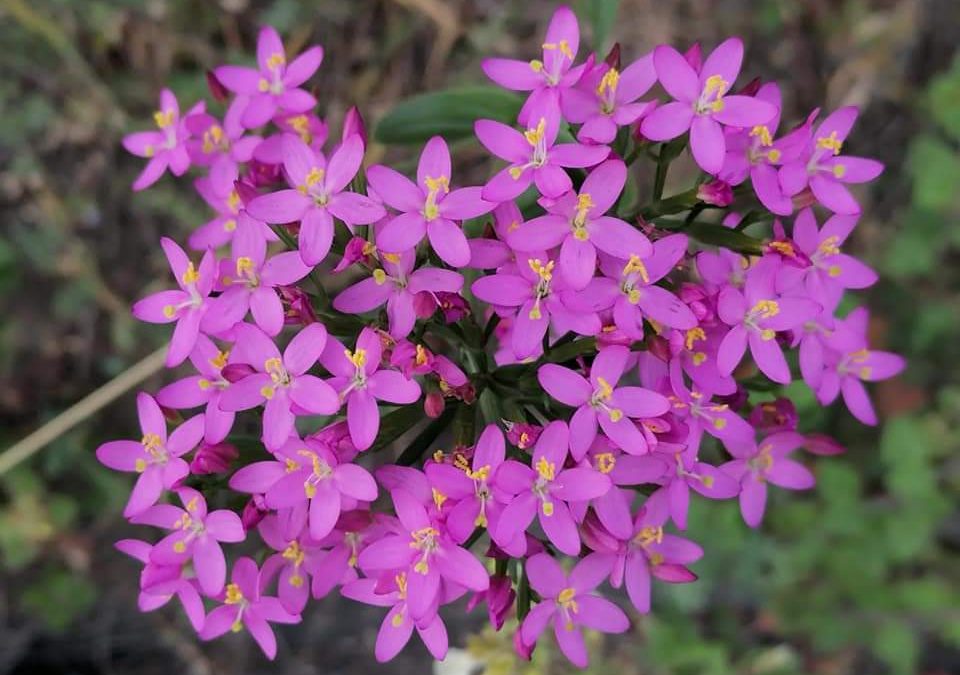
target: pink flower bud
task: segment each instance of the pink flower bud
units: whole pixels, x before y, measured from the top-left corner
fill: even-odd
[[[697,198],[705,203],[720,207],[728,207],[733,201],[733,191],[731,186],[727,183],[718,179],[701,184],[697,193]]]
[[[525,450],[531,448],[537,441],[543,429],[541,426],[526,423],[510,422],[507,426],[507,438],[509,442],[520,449]]]
[[[356,106],[352,106],[347,112],[343,123],[342,140],[345,140],[354,134],[359,135],[365,146],[367,142],[367,134],[364,120]]]
[[[268,514],[269,510],[262,495],[253,495],[244,507],[241,517],[241,521],[245,529],[249,531],[255,528]]]
[[[650,353],[659,359],[666,362],[670,360],[671,353],[670,344],[668,340],[660,336],[650,336],[648,340],[648,346]]]
[[[285,307],[285,325],[307,325],[317,322],[317,317],[314,311],[312,304],[308,295],[298,287],[276,287],[279,293]]]
[[[762,402],[750,412],[749,421],[756,429],[771,433],[796,430],[798,419],[796,408],[791,400],[780,397],[771,402]]]
[[[209,91],[215,100],[219,102],[225,102],[229,97],[229,92],[220,81],[212,70],[208,70],[206,74],[206,78]]]
[[[414,295],[413,300],[414,311],[418,319],[426,319],[432,316],[438,307],[438,304],[434,297],[433,293],[427,292],[421,292]]]
[[[235,383],[256,372],[252,367],[246,364],[227,364],[221,371],[222,376],[230,383]]]
[[[439,392],[435,391],[430,393],[425,397],[424,406],[425,414],[429,417],[435,419],[441,415],[445,407],[444,397]]]
[[[806,443],[805,448],[810,452],[814,454],[827,456],[841,454],[847,449],[838,443],[834,438],[821,434],[811,434],[806,436]]]
[[[514,633],[513,641],[515,652],[518,657],[526,661],[530,661],[535,644],[527,645],[523,642],[519,628]]]
[[[337,274],[356,263],[367,258],[374,249],[372,245],[365,239],[359,236],[355,236],[350,239],[345,248],[343,257],[332,270],[332,273]]]
[[[237,448],[231,444],[222,442],[214,445],[201,444],[195,453],[190,465],[190,473],[198,475],[220,473],[227,471],[230,467],[231,463],[237,459],[239,455]]]
[[[437,292],[436,295],[440,308],[444,315],[444,319],[446,323],[452,323],[456,322],[470,314],[470,307],[464,298],[460,295],[455,293],[441,292]]]

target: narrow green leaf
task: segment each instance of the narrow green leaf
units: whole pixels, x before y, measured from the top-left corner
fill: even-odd
[[[691,224],[687,232],[697,240],[703,243],[730,249],[743,253],[752,254],[762,254],[763,246],[761,241],[743,233],[718,224],[711,224],[696,222]]]
[[[469,86],[415,96],[398,104],[377,124],[375,138],[382,143],[405,144],[421,143],[435,135],[441,135],[448,141],[472,137],[474,122],[479,119],[491,119],[509,124],[514,123],[522,104],[522,99],[513,93],[491,86]]]
[[[605,55],[604,51],[607,46],[607,42],[617,17],[620,4],[620,0],[586,0],[580,3],[583,7],[583,11],[592,27],[592,38],[591,45],[601,58]]]

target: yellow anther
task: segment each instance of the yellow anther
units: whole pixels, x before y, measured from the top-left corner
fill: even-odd
[[[171,305],[165,305],[162,311],[165,318],[171,319],[175,317],[177,311],[175,306]]]
[[[155,454],[162,448],[162,440],[159,435],[152,433],[145,433],[141,440],[141,444],[148,453]]]
[[[474,523],[475,527],[487,527],[488,521],[485,512],[481,510],[475,519]]]
[[[323,180],[324,174],[324,170],[313,166],[304,178],[304,183],[297,187],[301,193],[305,194],[309,192],[310,188],[318,184]]]
[[[572,61],[575,57],[575,56],[567,40],[563,39],[556,43],[543,43],[542,48],[546,51],[558,50],[566,57]]]
[[[228,232],[232,232],[236,230],[237,224],[237,220],[231,218],[224,221],[223,226],[224,231]]]
[[[365,349],[358,349],[353,352],[347,349],[345,352],[347,359],[358,369],[362,368],[366,365],[367,353]]]
[[[174,110],[168,110],[166,111],[158,111],[154,113],[154,120],[157,127],[161,129],[165,129],[172,125],[174,120]]]
[[[752,128],[750,135],[759,137],[761,145],[767,147],[772,145],[772,137],[769,128],[765,125],[757,125]]]
[[[194,512],[198,509],[198,505],[199,501],[198,497],[195,496],[189,500],[185,507],[188,512]]]
[[[177,553],[182,553],[186,551],[186,546],[183,541],[176,541],[173,546],[173,550]]]
[[[765,329],[761,331],[761,338],[766,341],[774,339],[776,335],[776,331],[769,329]]]
[[[242,277],[253,271],[255,265],[251,257],[246,256],[242,256],[237,258],[235,265],[237,276]]]
[[[554,504],[549,501],[544,501],[542,504],[542,511],[545,516],[549,517],[554,514]]]
[[[840,154],[841,149],[843,145],[843,141],[839,139],[836,131],[832,131],[829,137],[821,137],[817,139],[817,146],[818,148],[831,150],[835,156]]]
[[[780,310],[778,302],[773,300],[761,300],[754,305],[749,312],[758,319],[763,319],[770,318],[779,314]]]
[[[230,631],[234,633],[238,633],[242,631],[243,625],[239,616],[231,625]]]
[[[795,257],[795,250],[793,246],[790,242],[782,241],[772,241],[767,246],[785,256],[791,257]]]
[[[535,467],[540,478],[546,481],[551,481],[555,479],[556,467],[554,463],[548,461],[545,457],[541,457],[537,462]]]
[[[562,604],[568,604],[575,598],[576,592],[573,587],[563,589],[557,596],[557,601]]]
[[[508,169],[508,171],[512,179],[518,180],[526,168],[526,166],[513,166]]]
[[[369,256],[374,255],[377,251],[376,246],[371,242],[364,242],[364,244],[361,252],[363,256]]]
[[[281,66],[285,65],[286,62],[285,55],[281,53],[273,53],[267,60],[267,67],[272,70],[274,70]]]
[[[427,562],[423,560],[419,560],[414,566],[414,571],[420,574],[425,575],[429,573],[429,566]]]
[[[202,148],[204,153],[209,154],[222,144],[224,137],[223,128],[216,124],[214,124],[205,131],[203,135]]]
[[[828,268],[828,273],[830,277],[837,277],[841,275],[842,271],[841,266],[833,265]]]
[[[244,597],[242,592],[237,584],[233,583],[227,584],[225,595],[225,604],[238,604],[243,601]]]
[[[263,398],[268,400],[272,399],[275,393],[274,387],[270,385],[266,385],[261,388],[260,393]]]
[[[835,164],[832,169],[833,174],[837,178],[843,178],[846,172],[846,166],[842,164]]]
[[[552,281],[552,272],[555,265],[555,261],[550,261],[545,265],[538,259],[527,260],[530,268],[542,281],[547,282]]]
[[[622,274],[625,276],[630,275],[635,273],[639,274],[645,284],[650,281],[648,272],[640,257],[632,253],[629,259],[623,270]]]
[[[588,211],[595,206],[590,194],[586,193],[580,193],[578,197],[576,208],[576,213],[574,217],[573,223],[576,228],[582,228],[586,221]]]
[[[618,70],[614,68],[610,68],[602,77],[597,88],[597,95],[604,96],[607,94],[613,95],[616,91],[620,77],[620,74]]]
[[[304,562],[305,558],[305,552],[296,540],[294,540],[286,547],[282,553],[283,558],[292,562],[298,566]]]
[[[780,150],[776,149],[770,149],[767,153],[767,157],[770,162],[779,162],[782,154]]]
[[[613,389],[609,383],[602,377],[597,377],[598,388],[595,396],[600,400],[609,400],[613,394]]]
[[[291,586],[298,588],[303,586],[304,582],[304,577],[299,574],[295,574],[290,577],[288,581]]]
[[[441,450],[437,449],[432,456],[433,460],[437,463],[443,463],[445,457],[445,453]]]
[[[527,141],[531,146],[535,147],[544,139],[546,127],[546,122],[545,118],[541,117],[536,127],[529,128],[523,133]]]
[[[724,429],[727,425],[727,421],[723,418],[717,417],[712,420],[713,425],[716,429],[720,430]]]
[[[439,192],[450,193],[449,180],[447,176],[441,175],[440,177],[434,178],[427,176],[424,181],[429,191],[439,195]]]
[[[241,204],[241,199],[236,189],[232,189],[227,199],[227,204],[232,212],[236,212]]]
[[[634,538],[634,541],[642,546],[646,547],[652,544],[658,544],[662,543],[664,534],[662,526],[652,527],[654,526],[644,526]]]
[[[706,335],[704,331],[701,327],[695,327],[686,331],[685,338],[685,346],[687,350],[692,350],[694,347],[696,342],[706,340]]]
[[[489,478],[491,471],[491,465],[485,465],[474,472],[468,468],[464,470],[468,477],[475,481],[482,480],[486,480]]]
[[[612,453],[607,452],[603,453],[600,453],[595,456],[597,470],[604,474],[609,474],[614,469],[616,462],[615,456]]]
[[[382,269],[379,268],[374,270],[372,276],[374,280],[377,285],[382,285],[386,282],[387,278],[386,272]]]
[[[138,473],[142,473],[147,469],[147,463],[144,459],[140,458],[135,461],[135,471]]]
[[[311,499],[315,496],[317,492],[317,488],[314,483],[309,481],[304,481],[304,493],[307,499]]]
[[[285,458],[285,464],[286,472],[289,473],[295,472],[301,468],[300,464],[294,460],[290,458]]]
[[[417,344],[416,349],[415,362],[417,366],[422,366],[427,363],[429,358],[425,349],[422,344]]]
[[[196,283],[199,279],[199,275],[193,263],[188,263],[187,269],[182,273],[181,279],[184,284],[191,284]]]
[[[701,481],[704,486],[708,488],[712,488],[714,484],[714,477],[710,475],[705,475],[701,477]]]
[[[210,359],[209,363],[216,369],[220,370],[226,366],[230,353],[229,349],[225,351],[218,351],[217,356],[211,359]]]
[[[269,81],[262,77],[258,82],[258,90],[261,92],[265,92],[269,91],[270,87]]]
[[[383,253],[382,256],[383,259],[393,264],[397,264],[399,262],[400,258],[399,254],[391,253]]]
[[[633,288],[628,291],[627,296],[628,302],[634,305],[638,304],[641,297],[641,290]]]
[[[618,422],[624,417],[623,413],[620,409],[614,408],[609,410],[609,417],[612,422]]]
[[[834,235],[826,238],[818,245],[818,252],[824,255],[835,255],[841,253],[838,244],[840,238]]]
[[[432,498],[434,503],[438,509],[442,509],[442,505],[447,501],[448,497],[437,489],[432,487]]]
[[[544,65],[542,61],[534,59],[529,62],[530,68],[535,72],[539,73],[543,71]]]
[[[522,432],[519,437],[518,446],[521,450],[529,447],[530,438],[528,433]]]
[[[144,155],[148,158],[152,158],[155,154],[155,149],[153,145],[147,145],[144,150]]]
[[[399,628],[404,622],[404,617],[403,613],[399,612],[392,617],[391,622],[391,626],[394,628]]]
[[[700,366],[706,361],[708,357],[705,352],[700,351],[696,352],[692,356],[692,361],[695,366]]]
[[[651,564],[655,567],[661,565],[665,560],[663,554],[655,552],[651,554],[649,560]]]
[[[869,379],[872,374],[872,370],[869,366],[864,366],[859,369],[859,377],[862,379]]]

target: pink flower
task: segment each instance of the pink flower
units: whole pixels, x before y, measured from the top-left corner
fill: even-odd
[[[491,210],[495,205],[481,199],[479,186],[451,190],[451,162],[448,146],[442,137],[435,136],[426,143],[419,160],[416,184],[398,172],[381,165],[371,166],[366,175],[370,185],[387,205],[397,210],[400,214],[388,220],[378,232],[376,240],[379,249],[388,253],[401,253],[413,248],[426,236],[437,255],[445,262],[453,267],[462,267],[470,261],[470,249],[462,229],[456,222],[479,216]]]
[[[196,416],[187,420],[167,437],[167,425],[160,407],[152,397],[141,392],[137,397],[138,414],[143,437],[139,442],[124,440],[107,442],[98,447],[96,454],[98,461],[113,470],[140,473],[124,511],[124,515],[128,518],[144,511],[158,500],[164,489],[173,489],[189,474],[188,464],[181,457],[196,447],[203,435],[203,417]]]
[[[194,348],[189,357],[198,374],[181,379],[162,388],[157,392],[156,399],[161,406],[174,409],[188,409],[205,405],[204,422],[204,442],[213,445],[218,444],[226,438],[234,424],[235,413],[222,410],[219,405],[222,392],[232,385],[224,376],[222,371],[227,366],[230,352],[221,350],[206,336],[200,335]]]
[[[720,468],[698,460],[694,451],[688,450],[673,453],[673,465],[663,477],[664,485],[650,499],[664,499],[668,501],[670,517],[680,530],[686,529],[689,504],[690,488],[709,499],[730,499],[739,493],[739,482]]]
[[[745,523],[752,528],[758,527],[762,521],[765,509],[768,482],[786,489],[800,490],[813,488],[815,481],[814,476],[806,467],[787,456],[806,443],[804,437],[796,432],[787,431],[767,436],[759,445],[752,443],[748,446],[733,446],[729,449],[735,458],[719,468],[740,482],[740,509]]]
[[[535,107],[531,123],[523,133],[502,123],[491,120],[478,120],[475,124],[475,133],[479,141],[493,154],[507,161],[510,165],[499,172],[484,186],[481,195],[484,200],[496,203],[505,202],[516,198],[535,182],[540,193],[549,198],[557,198],[572,188],[572,182],[563,167],[585,168],[598,164],[609,156],[609,148],[604,145],[589,146],[573,143],[554,145],[560,128],[560,114],[556,108],[540,109]]]
[[[381,623],[375,646],[375,658],[382,663],[392,660],[406,645],[415,629],[428,650],[434,658],[441,660],[445,658],[448,647],[448,638],[445,626],[440,616],[435,611],[423,618],[414,619],[409,609],[408,585],[410,577],[408,572],[400,571],[384,584],[374,579],[360,579],[345,585],[342,590],[343,596],[366,604],[391,608]]]
[[[533,355],[538,351],[549,326],[553,325],[558,337],[571,330],[583,335],[594,335],[600,331],[600,321],[596,314],[572,312],[560,297],[560,292],[566,289],[561,279],[554,279],[555,262],[542,253],[527,253],[519,257],[515,267],[507,267],[495,274],[481,277],[472,284],[471,290],[478,299],[496,306],[507,308],[516,308],[516,320],[510,335],[509,344],[516,359],[524,359]]]
[[[324,367],[335,376],[329,382],[339,394],[339,399],[347,403],[347,418],[350,435],[357,449],[363,451],[371,446],[379,431],[380,419],[377,400],[400,405],[415,403],[421,395],[420,386],[414,381],[393,370],[381,369],[382,344],[378,335],[372,329],[364,328],[357,339],[356,349],[351,351],[333,337],[329,339],[320,359]]]
[[[298,136],[300,140],[316,152],[321,152],[328,138],[329,130],[327,123],[311,112],[302,112],[293,114],[279,115],[274,118],[273,122],[279,131],[267,137],[255,148],[253,156],[256,161],[271,165],[279,165],[283,163],[284,157],[284,137],[291,134]],[[366,145],[365,137],[361,137]]]
[[[748,345],[758,368],[773,381],[785,384],[791,382],[791,375],[781,347],[776,339],[777,332],[792,329],[815,317],[822,307],[815,301],[805,297],[789,297],[777,294],[775,290],[775,280],[779,265],[775,258],[765,258],[749,270],[743,291],[727,285],[720,293],[717,303],[719,317],[731,328],[720,344],[718,355],[718,364],[721,374],[730,374],[740,362]]]
[[[255,462],[242,468],[231,477],[230,488],[245,493],[265,494],[267,506],[273,509],[292,509],[308,513],[309,533],[314,540],[321,540],[332,531],[345,504],[352,509],[355,500],[371,502],[377,498],[377,485],[367,470],[358,465],[343,461],[324,444],[309,438],[302,440],[292,437],[276,451],[276,460]]]
[[[586,668],[590,662],[580,627],[585,627],[607,633],[623,633],[629,628],[629,620],[622,610],[611,602],[592,592],[611,572],[610,557],[598,554],[591,554],[584,558],[566,575],[558,562],[548,554],[542,553],[528,558],[525,568],[531,586],[540,596],[541,602],[531,609],[521,625],[521,640],[528,645],[534,645],[552,619],[555,637],[562,653],[577,667]]]
[[[205,112],[198,112],[187,117],[185,123],[191,137],[185,142],[192,164],[211,167],[211,173],[235,173],[237,165],[250,161],[256,148],[263,140],[257,135],[244,136],[245,130],[240,121],[244,106],[235,103],[228,108],[222,124],[217,118]]]
[[[386,535],[363,550],[359,558],[360,568],[366,571],[405,571],[409,592],[405,602],[413,620],[422,621],[435,614],[441,594],[441,581],[461,586],[477,592],[485,591],[490,583],[485,567],[470,552],[456,544],[441,521],[429,515],[424,505],[405,489],[394,489],[391,494],[402,529],[399,533]]]
[[[731,38],[720,44],[707,58],[699,71],[691,66],[677,50],[667,45],[658,46],[654,52],[654,62],[660,83],[675,100],[659,107],[644,119],[641,127],[643,135],[655,141],[667,141],[681,135],[689,129],[691,150],[698,165],[707,173],[716,174],[721,171],[726,151],[726,145],[722,125],[749,128],[767,123],[777,114],[777,108],[769,102],[748,96],[728,95],[740,71],[743,55],[743,43],[737,38]]]
[[[570,123],[582,125],[577,136],[582,143],[608,144],[614,141],[619,127],[631,125],[655,108],[656,102],[636,102],[655,84],[657,77],[653,62],[653,55],[650,53],[638,59],[621,71],[606,63],[601,63],[584,73],[576,86],[563,90],[560,103],[564,118]]]
[[[339,411],[340,402],[333,388],[327,382],[307,373],[327,345],[327,332],[322,324],[314,323],[301,330],[289,343],[282,356],[273,341],[259,329],[249,324],[238,324],[234,329],[237,339],[234,350],[237,360],[252,367],[257,371],[234,383],[221,394],[220,405],[223,410],[232,411],[246,410],[264,403],[262,438],[268,449],[279,448],[287,441],[294,429],[296,409],[315,414],[329,415]]]
[[[132,154],[149,159],[148,163],[133,184],[133,190],[139,191],[149,187],[159,179],[168,168],[174,176],[182,176],[190,167],[190,158],[185,144],[189,134],[184,118],[181,118],[177,99],[169,89],[162,89],[160,97],[160,109],[154,113],[154,119],[158,130],[132,133],[124,137],[123,144],[126,150]],[[186,117],[204,111],[204,103],[197,103],[188,113]]]
[[[632,340],[642,340],[644,335],[643,322],[646,318],[668,327],[686,330],[695,328],[698,320],[688,306],[669,291],[655,284],[667,276],[676,266],[686,253],[688,241],[686,235],[677,234],[667,236],[652,243],[652,253],[646,256],[632,255],[624,266],[620,256],[601,259],[601,269],[605,276],[590,279],[583,291],[570,298],[568,303],[571,308],[582,308],[594,312],[611,309],[615,326]]]
[[[301,614],[309,599],[311,586],[310,575],[324,554],[319,543],[304,532],[292,537],[287,536],[278,516],[268,516],[258,525],[258,532],[266,544],[277,552],[265,560],[261,572],[263,579],[272,581],[277,576],[277,594],[281,604],[285,610],[294,615]]]
[[[194,630],[198,632],[202,629],[205,619],[204,605],[199,592],[196,578],[187,572],[183,565],[161,565],[151,561],[150,554],[153,547],[145,541],[126,539],[115,542],[115,548],[145,565],[140,576],[141,588],[138,598],[138,608],[143,612],[149,612],[166,605],[174,596],[178,598]]]
[[[631,454],[644,454],[647,450],[647,445],[641,432],[631,418],[650,418],[665,414],[670,408],[670,403],[664,395],[639,387],[616,387],[627,366],[631,355],[628,347],[610,346],[599,351],[591,367],[589,381],[578,373],[555,364],[545,364],[538,370],[538,379],[541,385],[554,399],[577,409],[570,421],[570,450],[575,460],[581,459],[593,443],[597,435],[598,422],[606,435],[625,451]]]
[[[299,113],[308,111],[316,106],[316,99],[300,86],[312,76],[320,65],[324,53],[320,46],[311,47],[288,64],[282,42],[276,30],[269,26],[264,26],[259,33],[257,47],[258,68],[228,65],[220,66],[214,70],[215,77],[228,90],[242,96],[246,102],[242,112],[241,122],[248,128],[255,128],[264,125],[279,111],[285,113]]]
[[[244,319],[249,309],[258,326],[270,337],[280,334],[285,322],[284,310],[277,287],[292,285],[309,274],[312,268],[302,262],[300,254],[295,251],[282,252],[266,259],[267,243],[258,228],[246,222],[242,222],[233,239],[232,258],[223,261],[220,282],[224,292],[212,302],[207,327],[211,332],[223,332]]]
[[[300,616],[291,614],[284,609],[277,597],[261,596],[260,573],[255,562],[247,557],[241,557],[233,564],[232,581],[227,587],[222,599],[223,604],[215,608],[208,614],[203,628],[199,635],[204,640],[214,639],[228,632],[238,632],[246,628],[268,658],[272,660],[276,654],[276,639],[268,623],[296,624],[300,622]]]
[[[151,323],[176,323],[166,358],[166,366],[173,367],[183,362],[193,350],[199,336],[202,322],[206,318],[211,301],[208,297],[214,285],[216,273],[216,264],[213,252],[209,250],[204,254],[199,267],[195,267],[186,254],[173,240],[163,237],[160,242],[180,290],[161,291],[150,295],[137,302],[132,309],[133,315],[140,320]]]
[[[382,254],[382,268],[375,268],[371,276],[349,287],[338,294],[333,303],[334,308],[345,313],[356,314],[367,313],[386,303],[391,337],[399,339],[407,337],[413,329],[416,321],[414,298],[418,293],[460,292],[464,278],[458,273],[440,268],[426,267],[414,270],[416,255],[411,249],[400,254]]]
[[[508,242],[515,250],[526,252],[548,250],[560,245],[559,274],[573,290],[582,290],[594,275],[596,268],[597,249],[617,258],[647,257],[653,251],[649,240],[638,230],[618,218],[603,215],[613,206],[622,191],[627,178],[626,164],[619,160],[609,160],[594,168],[584,182],[578,194],[570,191],[547,208],[548,214],[528,221],[509,235]]]
[[[322,154],[313,150],[296,136],[288,135],[283,138],[283,163],[285,175],[290,188],[257,197],[248,204],[247,210],[255,218],[274,224],[280,224],[300,221],[299,248],[304,263],[313,266],[323,261],[330,249],[334,235],[333,217],[339,218],[350,226],[375,222],[385,215],[383,207],[366,196],[345,190],[360,168],[364,152],[363,142],[358,135],[350,137],[334,151],[328,163]]]
[[[811,141],[798,159],[783,166],[780,171],[779,180],[786,196],[796,196],[808,186],[818,202],[836,214],[856,214],[860,212],[860,207],[845,185],[869,182],[877,177],[883,170],[883,164],[874,160],[853,156],[840,156],[842,147],[859,113],[857,107],[850,106],[839,109],[825,118],[813,134]]]
[[[515,538],[522,535],[536,515],[549,540],[566,555],[578,555],[581,547],[577,526],[570,512],[569,502],[586,501],[602,495],[612,487],[609,477],[589,467],[564,468],[570,437],[569,429],[564,422],[556,421],[546,426],[538,440],[532,456],[532,468],[514,460],[506,460],[498,470],[495,480],[498,487],[511,496],[500,517],[499,525],[492,532],[493,539],[502,547],[509,547]]]
[[[242,542],[246,536],[241,520],[232,510],[217,510],[208,513],[206,501],[200,492],[186,487],[176,490],[184,509],[168,504],[157,504],[134,516],[133,522],[174,530],[154,546],[150,553],[150,559],[157,564],[171,566],[181,566],[191,560],[201,589],[207,596],[214,596],[222,590],[226,579],[226,563],[220,542]]]

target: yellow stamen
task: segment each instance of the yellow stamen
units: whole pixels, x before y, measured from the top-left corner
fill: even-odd
[[[818,148],[831,150],[835,156],[840,154],[841,149],[843,145],[843,141],[839,139],[836,131],[832,131],[829,137],[821,137],[817,139],[817,146]]]
[[[600,453],[595,456],[597,470],[604,474],[609,474],[614,468],[616,463],[616,459],[613,453],[606,452],[604,453]]]
[[[764,125],[757,125],[751,130],[750,135],[759,137],[762,146],[767,147],[772,145],[772,138],[771,133],[768,127]]]
[[[188,285],[195,283],[199,280],[199,275],[193,263],[188,263],[187,269],[183,273],[181,277],[183,283]]]
[[[227,584],[225,595],[225,604],[239,604],[244,598],[243,594],[238,585],[234,583]]]
[[[554,463],[547,461],[546,457],[541,457],[538,461],[535,467],[540,478],[546,481],[553,481],[555,478],[556,467]]]
[[[374,269],[372,276],[374,280],[377,285],[382,285],[386,282],[387,278],[386,272],[382,269]]]
[[[638,273],[645,284],[648,284],[650,280],[648,272],[640,257],[632,253],[628,262],[623,269],[622,275],[626,276],[631,274]]]

